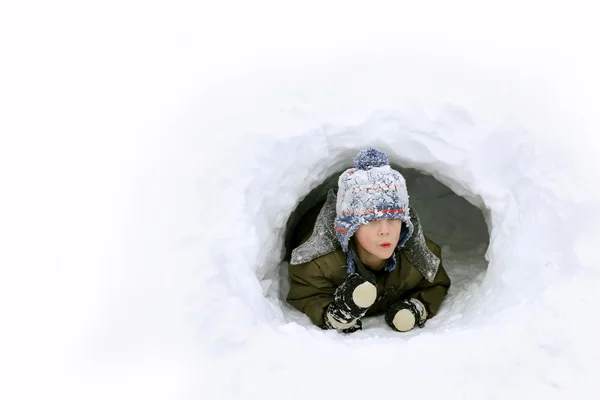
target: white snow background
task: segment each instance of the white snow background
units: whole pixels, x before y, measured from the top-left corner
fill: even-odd
[[[369,398],[478,399],[597,399],[600,388],[597,306],[600,302],[600,277],[597,259],[599,201],[597,144],[598,80],[597,21],[592,7],[583,2],[404,2],[400,1],[206,2],[25,2],[0,4],[0,290],[0,399],[50,398],[241,399]],[[457,283],[439,315],[421,330],[401,335],[372,320],[354,336],[318,330],[281,301],[286,265],[282,261],[286,221],[300,200],[331,175],[349,166],[357,150],[374,145],[387,153],[393,163],[430,175],[481,210],[487,222],[490,242],[482,264],[480,247],[453,258],[451,243],[444,243],[450,275]],[[451,227],[441,236],[454,237]]]

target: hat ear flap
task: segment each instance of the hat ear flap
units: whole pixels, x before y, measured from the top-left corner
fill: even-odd
[[[412,226],[412,223],[402,220],[403,222],[398,243],[397,248],[401,248],[410,238],[414,229]]]

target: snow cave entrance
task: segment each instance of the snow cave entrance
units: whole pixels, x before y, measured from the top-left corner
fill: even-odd
[[[441,246],[444,266],[452,280],[452,286],[437,318],[429,321],[428,325],[435,328],[448,312],[456,303],[468,308],[464,298],[473,298],[469,293],[480,286],[488,266],[485,256],[490,240],[488,229],[482,210],[475,206],[430,175],[415,169],[402,167],[392,162],[391,166],[402,174],[406,180],[411,205],[418,212],[425,234]],[[331,188],[337,193],[337,181],[343,169],[330,176],[306,195],[298,204],[288,219],[285,232],[285,257],[280,269],[279,299],[289,319],[307,327],[313,326],[304,315],[287,304],[285,300],[289,287],[289,279],[287,271],[288,263],[295,239],[293,234],[301,218],[310,218],[311,213],[317,213],[326,198],[327,193]],[[362,322],[366,326],[385,328],[382,318],[371,317]]]

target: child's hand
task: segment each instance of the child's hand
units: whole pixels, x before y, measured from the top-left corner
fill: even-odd
[[[404,332],[410,331],[416,325],[420,327],[423,327],[427,318],[427,311],[421,302],[416,299],[407,299],[394,304],[389,309],[385,316],[386,323],[393,329],[397,331]]]
[[[360,329],[360,323],[359,319],[366,313],[368,309],[375,301],[377,297],[377,289],[375,285],[365,279],[357,273],[352,273],[346,279],[336,290],[334,297],[334,301],[328,306],[325,316],[325,326],[342,331],[347,331],[359,324],[359,328],[351,331]]]

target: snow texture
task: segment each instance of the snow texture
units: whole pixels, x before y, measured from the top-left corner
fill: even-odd
[[[316,219],[312,234],[306,242],[294,249],[291,254],[290,265],[296,265],[308,262],[336,250],[340,245],[333,228],[336,215],[336,196],[332,191],[328,191],[327,199],[322,207]]]
[[[410,238],[403,247],[407,258],[410,262],[429,282],[433,282],[438,270],[440,262],[439,258],[428,249],[419,219],[415,209],[411,206],[410,213],[410,217],[415,228]]]
[[[430,398],[435,399],[597,399],[600,381],[597,306],[600,302],[598,251],[600,218],[598,93],[597,18],[592,2],[390,2],[304,1],[200,2],[58,2],[5,2],[0,13],[0,110],[0,239],[1,399],[275,399],[339,398],[339,383],[354,378],[348,399]],[[365,318],[362,330],[348,335],[319,329],[285,303],[287,263],[283,259],[287,220],[304,199],[325,198],[328,180],[351,166],[356,152],[370,146],[381,149],[403,176],[425,233],[442,246],[442,261],[454,283],[439,313],[422,328],[406,333],[393,332],[381,318]],[[376,384],[393,376],[393,384]]]

